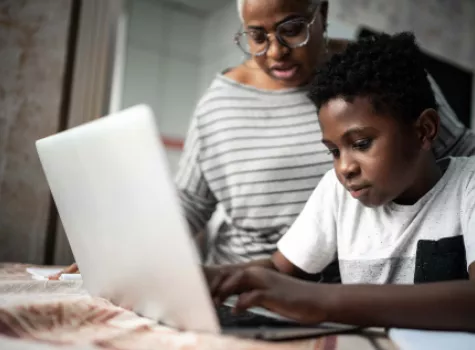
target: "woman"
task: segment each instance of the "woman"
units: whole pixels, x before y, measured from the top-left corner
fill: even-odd
[[[244,30],[236,35],[236,43],[250,56],[246,62],[217,76],[198,104],[188,134],[177,178],[177,186],[187,219],[194,234],[202,232],[219,203],[225,210],[226,222],[219,230],[208,253],[207,262],[211,264],[239,263],[269,257],[276,249],[276,243],[291,225],[325,172],[332,167],[332,158],[320,141],[321,133],[316,119],[316,108],[307,97],[307,86],[316,71],[331,55],[344,49],[346,42],[326,39],[328,2],[316,0],[238,0],[238,7]],[[440,107],[441,131],[433,149],[437,157],[471,155],[475,153],[475,137],[459,122],[432,79],[431,84]]]

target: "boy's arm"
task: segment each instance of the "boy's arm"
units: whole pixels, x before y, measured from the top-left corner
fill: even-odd
[[[463,281],[413,285],[380,285],[330,286],[335,288],[330,290],[328,304],[323,307],[328,308],[329,318],[336,321],[354,323],[362,325],[375,325],[387,327],[402,327],[475,331],[475,203],[475,174],[471,161],[463,171],[467,174],[467,178],[459,210],[461,221],[462,232],[465,244],[466,259],[469,265],[470,281]]]
[[[336,251],[335,217],[337,197],[336,192],[337,179],[333,171],[329,171],[324,176],[308,200],[304,208],[288,231],[278,243],[278,249],[270,259],[258,260],[242,264],[210,267],[205,267],[204,270],[211,288],[211,292],[213,296],[220,286],[230,275],[248,268],[261,267],[279,272],[286,275],[306,279],[313,279],[316,273],[319,273],[335,259]],[[319,211],[318,208],[326,208]]]
[[[282,275],[267,269],[257,268],[250,268],[235,274],[222,283],[218,292],[222,301],[229,295],[240,294],[236,307],[237,311],[256,306],[260,306],[303,323],[336,322],[364,326],[391,327],[446,330],[475,331],[475,264],[471,265],[470,271],[471,281],[465,281],[437,283],[415,285],[333,285],[309,283]]]
[[[470,281],[464,281],[410,285],[350,285],[328,286],[332,288],[327,291],[327,304],[322,306],[327,312],[330,321],[361,325],[366,326],[371,325],[383,327],[397,327],[406,328],[475,331],[475,266],[473,263],[470,267]],[[322,303],[315,299],[314,303]]]
[[[247,263],[216,266],[203,266],[203,269],[210,288],[210,292],[212,296],[216,296],[219,301],[218,291],[222,283],[232,275],[240,271],[243,271],[249,268],[262,268],[281,273],[290,276],[305,280],[312,280],[314,276],[313,274],[309,274],[299,268],[287,259],[280,251],[276,251],[270,259],[262,259],[251,261]]]
[[[329,321],[365,326],[391,327],[446,330],[475,331],[475,175],[475,171],[470,171],[464,190],[460,208],[462,233],[464,237],[466,256],[469,267],[470,280],[413,285],[334,285],[307,283],[266,269],[250,268],[233,275],[224,281],[216,292],[220,300],[224,300],[228,295],[240,294],[236,309],[244,309],[254,306],[261,306],[283,315],[304,323],[314,323]],[[300,252],[308,252],[306,247],[301,248],[290,243],[282,245],[282,253],[299,266],[307,269],[307,259],[302,259]],[[306,242],[305,235],[301,236],[306,224],[291,234],[296,241]]]

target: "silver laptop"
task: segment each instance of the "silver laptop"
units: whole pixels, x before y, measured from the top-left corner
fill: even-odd
[[[104,297],[122,305],[129,305],[136,313],[182,330],[218,333],[230,333],[242,336],[269,339],[284,339],[338,332],[352,331],[354,327],[330,324],[320,325],[313,327],[303,327],[260,309],[255,309],[253,314],[234,316],[222,309],[217,310],[212,302],[200,264],[200,259],[182,212],[167,163],[167,158],[152,111],[147,105],[138,105],[120,112],[37,141],[37,150],[56,205],[75,258],[81,272],[85,288],[91,295]]]

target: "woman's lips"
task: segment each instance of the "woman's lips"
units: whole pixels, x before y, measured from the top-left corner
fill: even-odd
[[[272,75],[279,79],[286,80],[288,80],[294,78],[297,72],[298,68],[299,67],[295,65],[287,68],[273,68],[271,69],[272,73]]]

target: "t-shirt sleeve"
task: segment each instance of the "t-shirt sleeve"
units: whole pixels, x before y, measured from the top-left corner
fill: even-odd
[[[178,171],[175,180],[179,196],[183,210],[193,235],[199,233],[206,225],[213,213],[217,204],[217,200],[209,187],[202,170],[200,160],[201,143],[198,125],[198,119],[195,114],[190,124],[184,148],[179,164]]]
[[[319,273],[336,258],[337,249],[336,220],[338,202],[337,189],[337,180],[334,170],[329,170],[319,183],[307,202],[303,210],[291,227],[278,243],[278,250],[292,263],[299,268],[308,273]]]
[[[475,262],[475,171],[471,171],[462,199],[461,208],[461,222],[465,245],[466,254],[467,266],[468,267]]]

